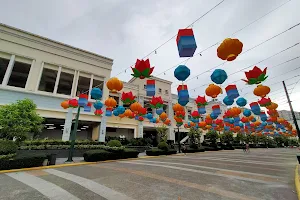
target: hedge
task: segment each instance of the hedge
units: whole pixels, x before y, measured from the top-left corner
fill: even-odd
[[[70,145],[31,145],[29,146],[20,146],[19,149],[22,150],[38,150],[55,149],[69,149],[70,147]],[[103,145],[76,145],[75,144],[74,149],[102,149],[112,151],[120,151],[124,150],[125,147],[111,147]]]
[[[192,153],[199,152],[203,152],[206,150],[202,147],[194,148],[189,147],[186,149],[186,153]]]
[[[42,166],[45,159],[46,159],[46,155],[42,154],[31,154],[29,155],[17,155],[16,157],[12,158],[4,158],[0,159],[0,170],[18,169],[21,168],[28,168]]]
[[[109,160],[121,159],[130,158],[134,158],[138,157],[139,151],[138,151],[134,149],[124,149],[123,151],[117,152],[109,151],[102,149],[98,149],[100,150],[92,150],[88,151],[83,154],[84,160],[87,162],[91,162]]]
[[[31,146],[48,145],[70,145],[70,141],[54,140],[26,140],[21,143],[21,146]],[[75,143],[77,145],[103,145],[103,143],[97,141],[83,140],[76,140]]]
[[[0,155],[4,155],[16,153],[18,147],[17,146],[13,141],[9,140],[0,140]]]
[[[167,155],[176,154],[177,152],[177,150],[173,149],[168,149],[168,151],[162,150],[157,148],[153,148],[149,150],[146,150],[146,155],[151,156]]]

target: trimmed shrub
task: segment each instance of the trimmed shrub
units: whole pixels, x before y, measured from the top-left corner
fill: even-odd
[[[16,153],[18,147],[13,141],[9,140],[0,140],[0,155],[4,155]]]
[[[162,150],[158,148],[153,148],[149,150],[146,150],[146,155],[151,156],[167,155],[175,154],[178,152],[174,149],[170,149],[167,151]]]
[[[26,168],[37,167],[42,166],[45,159],[46,159],[46,155],[42,154],[31,154],[29,155],[18,155],[14,158],[4,158],[0,159],[0,170],[17,169],[22,168]]]
[[[125,149],[121,152],[110,152],[106,150],[100,149],[98,150],[91,150],[84,153],[83,156],[85,161],[90,162],[100,161],[109,160],[132,158],[134,158],[138,157],[139,152],[137,150],[133,149]]]
[[[111,140],[106,144],[110,147],[121,147],[122,145],[120,141],[118,140]]]
[[[197,145],[198,148],[197,149],[188,147],[186,150],[186,153],[192,153],[199,152],[203,152],[206,150],[202,147],[198,147]]]
[[[121,156],[122,159],[131,158],[137,158],[139,153],[139,151],[135,149],[129,149],[131,148],[127,149],[125,148],[122,154],[122,158]]]
[[[158,149],[160,149],[164,151],[168,151],[169,147],[167,143],[163,141],[162,143],[161,141],[158,145]]]

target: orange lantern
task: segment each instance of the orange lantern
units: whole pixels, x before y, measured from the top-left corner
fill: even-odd
[[[61,107],[65,109],[69,108],[69,102],[70,101],[66,100],[61,103]]]
[[[180,111],[184,111],[184,107],[182,106],[178,103],[177,103],[173,105],[173,109],[175,112]]]
[[[159,116],[162,121],[165,121],[167,118],[168,117],[166,113],[164,112]]]
[[[178,117],[174,116],[174,120],[178,123],[182,123],[183,121],[183,119]]]
[[[239,132],[241,128],[238,126],[236,126],[232,129],[234,129],[234,132]]]
[[[224,60],[231,61],[235,60],[238,55],[242,52],[243,44],[242,42],[241,42],[237,39],[226,38],[220,45],[217,49],[217,55],[220,59]]]
[[[139,111],[142,107],[142,105],[140,103],[136,102],[132,104],[131,104],[130,108],[134,113],[138,113]]]
[[[251,115],[248,117],[249,121],[251,121],[255,118],[253,117],[255,116]]]
[[[214,84],[210,84],[206,89],[205,91],[206,95],[212,97],[212,98],[216,98],[219,94],[222,94],[222,90],[221,87],[218,86]]]
[[[234,107],[230,109],[230,113],[231,113],[233,117],[236,117],[240,115],[241,111],[241,109],[237,107]]]
[[[265,107],[269,110],[273,110],[277,109],[278,106],[279,105],[273,102],[270,102],[272,103],[268,106]]]
[[[117,104],[116,100],[114,98],[110,97],[111,98],[108,98],[105,102],[106,107],[109,108],[114,108]]]
[[[119,114],[120,119],[121,118],[124,118],[125,117],[125,113],[121,114]]]
[[[199,127],[204,128],[206,126],[206,122],[204,121],[200,122],[198,124]]]
[[[171,120],[167,118],[164,122],[165,125],[171,125]]]
[[[277,121],[277,122],[281,124],[286,120],[282,118],[278,118]]]
[[[254,89],[253,94],[262,98],[265,97],[266,97],[266,95],[270,93],[270,88],[267,86],[259,85]]]
[[[107,88],[111,91],[110,92],[114,93],[118,93],[117,92],[122,90],[123,88],[123,84],[118,78],[114,77],[110,79],[109,79],[106,84]]]
[[[210,125],[206,125],[205,128],[207,129],[211,129],[212,126]]]
[[[196,125],[194,122],[190,122],[190,126],[193,127]]]
[[[132,111],[130,109],[126,109],[124,113],[124,114],[126,117],[130,117],[132,115]]]

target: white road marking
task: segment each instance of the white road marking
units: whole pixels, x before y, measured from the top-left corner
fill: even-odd
[[[25,172],[19,172],[15,173],[7,173],[6,175],[19,181],[31,187],[39,192],[51,200],[80,200],[80,199],[58,186],[50,182],[44,180],[33,175],[29,174]]]
[[[88,179],[72,174],[53,169],[45,169],[46,172],[54,175],[68,180],[80,185],[85,188],[109,200],[133,200],[133,198],[131,198],[123,194],[105,186],[98,183],[92,180]]]

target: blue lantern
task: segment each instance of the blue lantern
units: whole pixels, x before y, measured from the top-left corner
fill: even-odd
[[[231,124],[234,124],[234,119],[232,118],[228,118],[228,122]]]
[[[178,99],[178,103],[182,106],[186,106],[189,102],[189,100],[184,100]]]
[[[123,106],[119,106],[118,105],[117,110],[119,114],[123,114],[125,112],[125,108]]]
[[[252,122],[256,122],[256,118],[254,118],[250,121]]]
[[[113,112],[114,117],[115,116],[119,116],[119,113],[117,109],[116,108]]]
[[[221,84],[228,78],[227,74],[224,70],[220,69],[215,69],[211,76],[211,80],[215,83],[217,84]]]
[[[212,126],[213,127],[217,127],[217,124],[213,123]]]
[[[102,102],[98,100],[96,102],[95,101],[93,105],[96,110],[100,110],[103,106]]]
[[[157,110],[156,108],[156,113],[157,115],[161,115],[163,112],[163,108],[158,108]]]
[[[240,122],[240,117],[238,116],[236,117],[234,117],[234,122]]]
[[[228,106],[232,105],[234,102],[234,100],[229,98],[228,96],[225,96],[224,100],[223,98],[223,103]]]
[[[224,126],[224,130],[227,131],[231,130],[230,129],[230,127],[226,126]]]
[[[94,87],[91,91],[91,95],[92,99],[101,99],[103,94],[101,90],[101,89],[95,87],[95,89]]]
[[[78,105],[81,107],[85,107],[88,103],[88,95],[84,94],[80,94],[79,97],[78,101]]]
[[[151,113],[147,113],[146,116],[146,118],[150,120],[153,119],[153,114]]]
[[[195,53],[197,47],[193,31],[191,28],[187,28],[189,29],[179,29],[176,40],[177,45],[180,58],[181,57],[191,57],[194,55],[194,51]]]
[[[174,76],[180,81],[185,81],[190,75],[190,69],[184,65],[180,65],[175,69],[174,73]]]
[[[210,116],[212,119],[216,119],[218,116],[219,115],[216,115],[213,111],[210,115]]]
[[[237,98],[239,96],[239,92],[238,91],[236,85],[228,85],[225,89],[226,93],[228,97],[228,98],[233,99]]]
[[[156,123],[157,118],[156,120],[156,118],[152,118],[151,122],[154,123]]]
[[[266,116],[265,112],[261,112],[260,115],[260,117],[261,121],[265,122],[267,119],[267,114]]]
[[[179,91],[178,92],[178,99],[182,101],[189,101],[189,95],[188,90],[181,90]]]
[[[245,117],[249,117],[251,115],[251,111],[249,109],[245,109],[243,112],[243,114]]]
[[[111,115],[112,117],[112,110],[106,110],[105,115],[106,116],[110,117]]]
[[[271,121],[267,121],[268,125],[272,125],[274,123]]]
[[[241,107],[245,106],[247,104],[247,100],[245,98],[241,97],[236,100],[236,104]]]
[[[91,112],[91,106],[89,106],[88,103],[85,107],[84,105],[84,112]]]
[[[206,110],[204,106],[202,107],[198,107],[198,113],[201,114],[205,114],[206,112]]]

